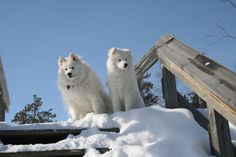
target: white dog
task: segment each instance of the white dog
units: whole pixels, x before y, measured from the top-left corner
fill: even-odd
[[[113,110],[113,112],[122,111],[126,111],[135,108],[139,108],[144,106],[144,102],[140,94],[137,82],[136,74],[135,74],[132,62],[132,58],[131,53],[129,49],[125,49],[111,48],[108,53],[107,67],[108,77],[108,85],[112,102]]]
[[[86,114],[91,112],[100,113],[108,113],[109,97],[105,92],[101,83],[97,75],[81,58],[76,55],[72,53],[66,58],[60,57],[58,61],[59,68],[58,75],[58,86],[64,100],[64,101],[68,108],[69,114],[73,120],[77,120],[83,118]]]

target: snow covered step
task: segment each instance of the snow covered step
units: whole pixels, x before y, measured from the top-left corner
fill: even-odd
[[[10,152],[0,153],[0,157],[2,156],[3,157],[72,157],[74,156],[79,157],[83,157],[85,155],[86,151],[86,149],[73,149],[71,150],[60,150],[42,151],[38,151],[20,152]],[[97,151],[102,154],[108,151],[110,151],[110,149],[106,148],[96,148]]]
[[[9,144],[14,144],[12,145],[21,144],[33,144],[40,143],[42,144],[55,143],[64,139],[66,139],[69,134],[75,135],[79,135],[83,130],[87,130],[90,128],[82,128],[78,129],[56,129],[36,130],[0,130],[0,140],[4,145]],[[120,129],[118,128],[100,128],[99,131],[110,132],[120,133]]]

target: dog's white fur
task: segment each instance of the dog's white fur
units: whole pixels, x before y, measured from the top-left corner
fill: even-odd
[[[58,79],[57,83],[69,113],[69,114],[73,120],[77,120],[83,118],[86,114],[91,112],[100,113],[108,113],[109,97],[105,92],[101,83],[96,73],[77,55],[72,53],[66,58],[60,57],[58,61],[59,68],[58,73]]]
[[[107,65],[108,79],[108,85],[110,93],[113,108],[113,112],[122,111],[126,111],[131,109],[143,107],[144,103],[139,91],[136,75],[134,71],[132,60],[131,52],[129,49],[125,49],[111,48],[108,53]]]

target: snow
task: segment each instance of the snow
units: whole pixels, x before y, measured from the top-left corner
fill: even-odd
[[[92,113],[89,114],[81,120],[77,121],[73,121],[69,120],[64,122],[42,124],[20,125],[15,125],[8,123],[0,123],[0,129],[2,130],[15,129],[13,130],[22,129],[45,129],[82,128],[86,127],[91,129],[82,131],[80,135],[75,136],[70,134],[66,139],[53,144],[18,145],[6,145],[0,144],[0,152],[38,151],[46,150],[65,149],[80,149],[89,148],[85,156],[88,157],[92,157],[96,156],[101,157],[169,157],[177,156],[184,157],[211,157],[208,133],[195,122],[191,113],[185,109],[167,109],[156,105],[155,106],[132,110],[127,112],[119,112],[112,115],[102,114],[100,115]],[[120,133],[106,132],[99,131],[98,128],[109,128],[112,127],[120,127]],[[104,154],[101,154],[96,150],[92,148],[106,147],[112,149]]]

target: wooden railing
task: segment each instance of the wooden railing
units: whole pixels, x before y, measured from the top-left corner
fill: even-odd
[[[8,111],[10,102],[8,90],[5,76],[2,62],[1,57],[0,55],[0,121],[5,121],[5,111]]]
[[[189,109],[193,114],[196,121],[204,128],[208,130],[213,154],[220,157],[236,157],[236,152],[231,140],[228,122],[229,121],[236,126],[236,74],[233,72],[194,50],[172,36],[167,34],[161,37],[157,44],[153,46],[135,67],[138,78],[140,76],[159,60],[162,66],[162,81],[163,95],[165,102],[167,108],[174,108],[183,107]],[[176,81],[175,77],[178,77],[182,81],[206,102],[209,115],[209,121],[195,108],[188,102],[183,97],[176,89]]]

